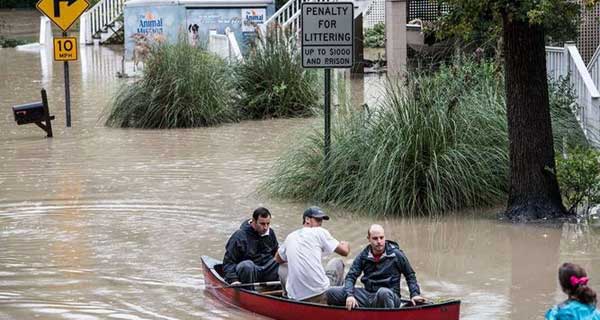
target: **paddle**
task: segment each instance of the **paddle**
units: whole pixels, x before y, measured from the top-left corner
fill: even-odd
[[[249,283],[245,283],[230,285],[224,286],[224,288],[236,288],[241,287],[260,286],[270,286],[279,285],[281,284],[280,281],[270,281],[266,282],[261,282]]]
[[[225,285],[221,286],[215,285],[207,285],[207,288],[215,289],[234,288],[240,288],[256,286],[271,286],[280,285],[280,281],[270,281],[268,282],[263,282],[247,283],[243,283],[231,285]]]

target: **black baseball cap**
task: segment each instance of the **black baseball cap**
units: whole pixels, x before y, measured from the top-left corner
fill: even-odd
[[[325,220],[329,220],[329,216],[326,215],[321,208],[316,206],[313,206],[306,209],[303,214],[303,220],[307,217],[319,218]]]

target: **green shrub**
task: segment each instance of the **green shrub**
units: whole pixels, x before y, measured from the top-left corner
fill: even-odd
[[[559,155],[556,157],[557,167],[557,175],[564,201],[568,208],[569,212],[576,213],[578,208],[583,205],[593,205],[600,204],[600,152],[591,148],[577,147],[568,150],[565,157]]]
[[[204,50],[192,47],[182,40],[175,44],[166,44],[152,47],[150,55],[145,64],[142,78],[129,85],[124,86],[115,97],[111,111],[106,122],[107,126],[145,128],[181,128],[216,125],[225,122],[236,121],[238,117],[233,106],[234,91],[229,74],[230,70],[224,60]]]
[[[319,86],[317,82],[318,78],[315,71],[303,68],[299,49],[296,45],[295,36],[286,32],[279,27],[269,28],[265,36],[259,35],[251,45],[250,50],[243,63],[235,68],[237,87],[240,94],[239,105],[243,117],[250,119],[262,119],[274,117],[292,117],[312,115],[319,100]]]
[[[364,36],[364,46],[372,48],[381,48],[385,46],[385,24],[381,22],[376,24],[371,28],[367,29]]]
[[[453,64],[443,66],[435,73],[417,75],[408,79],[408,84],[390,81],[382,105],[373,110],[353,111],[351,107],[341,110],[335,115],[332,130],[332,142],[329,163],[325,163],[322,155],[323,141],[322,128],[317,128],[306,138],[298,140],[297,146],[282,157],[276,164],[273,177],[261,186],[262,190],[281,197],[330,203],[373,214],[396,215],[434,215],[450,210],[498,204],[506,199],[509,165],[505,94],[502,73],[493,62],[476,63],[465,59],[457,59]],[[564,103],[554,102],[555,108]]]
[[[11,48],[21,45],[28,43],[26,42],[28,41],[16,39],[11,38],[7,38],[0,36],[0,47],[7,48]]]

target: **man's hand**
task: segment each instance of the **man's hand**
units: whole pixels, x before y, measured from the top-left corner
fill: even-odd
[[[423,297],[417,295],[411,298],[411,303],[412,301],[413,306],[415,306],[419,304],[422,304],[426,302],[426,299]]]
[[[351,310],[353,308],[357,308],[358,306],[357,300],[352,296],[348,296],[346,300],[346,306],[347,310]]]
[[[279,252],[276,252],[274,258],[275,261],[279,264],[283,264],[287,262],[288,261],[283,260],[283,259],[279,254]]]
[[[345,257],[348,256],[348,255],[350,251],[349,243],[346,241],[340,241],[334,251],[335,252],[340,255]]]
[[[231,283],[230,286],[236,286],[241,284],[241,282],[239,281],[235,281]]]

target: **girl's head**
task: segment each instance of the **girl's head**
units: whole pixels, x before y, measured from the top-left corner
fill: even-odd
[[[564,263],[559,269],[559,273],[558,278],[563,291],[571,298],[577,300],[582,303],[589,304],[596,304],[596,292],[587,286],[588,280],[586,272],[581,266],[571,263]]]

